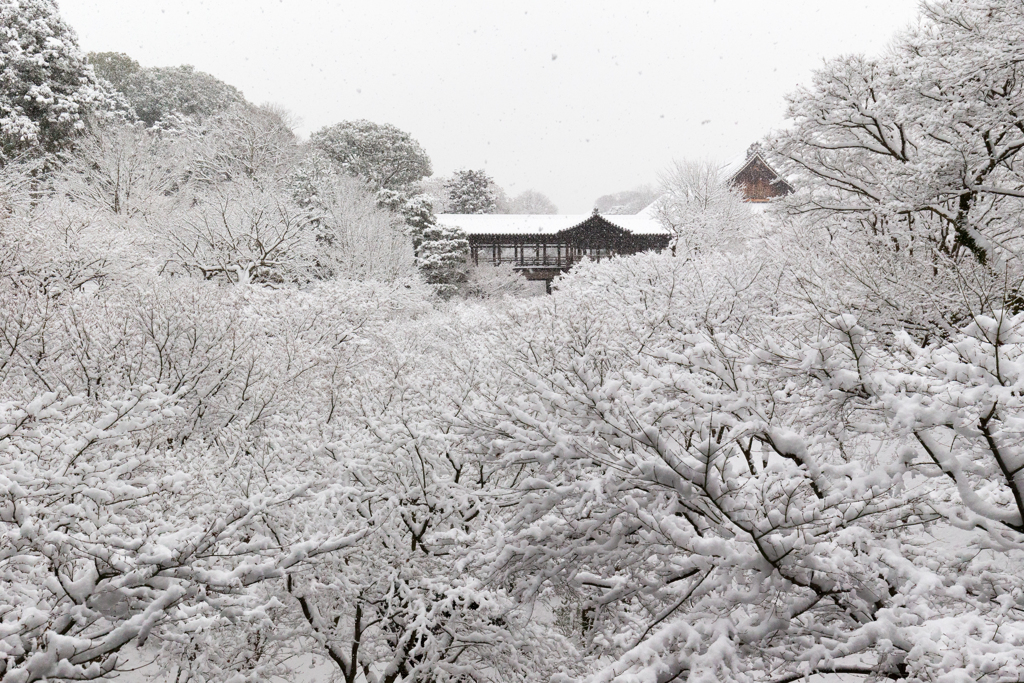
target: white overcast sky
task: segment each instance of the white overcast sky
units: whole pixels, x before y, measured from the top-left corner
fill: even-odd
[[[917,13],[917,0],[662,0],[658,1],[380,0],[340,1],[316,0],[58,0],[63,17],[76,29],[83,50],[125,52],[147,67],[191,64],[239,88],[250,101],[279,103],[298,116],[303,136],[323,126],[351,118],[390,123],[410,133],[430,154],[436,175],[462,168],[485,168],[511,196],[528,188],[545,192],[563,212],[588,212],[597,196],[652,182],[672,159],[706,157],[724,161],[743,152],[749,144],[784,123],[784,95],[806,82],[825,58],[855,52],[878,54]]]

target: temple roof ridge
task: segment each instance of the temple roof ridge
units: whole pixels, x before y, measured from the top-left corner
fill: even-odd
[[[603,215],[595,212],[590,214],[437,214],[436,219],[439,224],[459,227],[470,235],[479,234],[506,235],[553,235],[580,227],[596,218],[628,233],[640,235],[655,235],[668,234],[667,230],[655,219],[648,215]]]

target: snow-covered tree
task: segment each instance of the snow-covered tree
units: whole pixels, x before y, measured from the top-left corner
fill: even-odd
[[[207,117],[202,125],[195,129],[186,137],[192,144],[191,176],[194,182],[213,183],[247,177],[263,184],[278,184],[284,182],[297,166],[301,157],[297,139],[291,127],[288,112],[272,105],[259,106],[235,105]]]
[[[467,237],[463,229],[442,225],[431,225],[417,234],[416,263],[425,280],[429,283],[437,286],[438,293],[446,299],[454,294],[459,284],[465,282],[467,275],[467,256],[470,248]]]
[[[756,223],[755,218],[739,189],[730,185],[722,173],[720,164],[710,160],[675,161],[661,176],[661,195],[656,204],[655,215],[673,234],[672,244],[678,256],[734,246],[752,236]]]
[[[379,207],[383,208],[402,216],[406,225],[406,230],[413,239],[414,247],[418,246],[419,236],[423,230],[431,226],[436,222],[433,202],[431,197],[410,187],[402,190],[381,189],[376,194],[376,201]]]
[[[438,176],[431,176],[420,181],[415,185],[417,192],[423,195],[428,199],[432,212],[436,214],[451,213],[448,206],[447,193],[444,187],[446,178]]]
[[[910,249],[917,243],[950,255],[965,251],[983,263],[1009,258],[1019,259],[1021,235],[1018,218],[1024,190],[1020,168],[1022,141],[1017,114],[1024,92],[1020,75],[1024,11],[1017,3],[998,0],[979,3],[944,0],[923,5],[920,24],[899,35],[889,51],[875,60],[857,55],[833,59],[815,73],[812,84],[789,95],[788,113],[792,127],[776,136],[771,148],[784,161],[783,171],[799,176],[798,191],[786,202],[795,214],[810,216],[819,221],[852,225],[858,230],[889,235],[892,245]]]
[[[521,597],[576,616],[562,621],[583,651],[587,681],[668,680],[773,681],[837,672],[920,681],[962,676],[984,681],[1012,680],[1024,671],[1021,565],[1020,402],[1013,397],[1024,317],[995,312],[975,317],[955,338],[920,347],[903,334],[877,339],[847,314],[823,318],[788,307],[762,278],[748,273],[702,302],[683,287],[688,270],[664,255],[597,263],[569,277],[555,294],[493,329],[490,344],[509,364],[501,391],[488,390],[459,421],[481,454],[508,471],[506,498],[497,498],[491,552],[479,558]],[[695,315],[713,301],[711,313],[729,324]],[[749,255],[732,255],[720,264],[734,267]],[[595,299],[591,288],[608,290],[609,301]],[[749,309],[753,326],[734,317]]]
[[[635,215],[651,204],[659,197],[657,189],[649,185],[643,185],[632,190],[623,191],[601,196],[594,201],[594,207],[598,209],[600,213],[610,215]]]
[[[976,315],[987,311],[1014,308],[1022,284],[1020,272],[1006,264],[998,269],[979,263],[970,254],[948,255],[925,248],[894,249],[890,235],[865,233],[804,221],[785,222],[781,225],[769,221],[765,224],[767,236],[750,243],[748,248],[756,252],[764,249],[765,261],[756,265],[763,276],[774,279],[791,299],[807,309],[835,315],[843,311],[856,314],[860,325],[883,337],[899,330],[909,333],[920,343],[927,343],[937,337],[949,338]]]
[[[259,582],[276,581],[322,553],[342,554],[368,531],[348,499],[315,471],[293,467],[304,450],[296,440],[304,410],[331,411],[331,394],[320,393],[349,361],[353,326],[373,327],[366,314],[376,309],[377,320],[394,308],[364,289],[350,297],[326,296],[315,306],[310,298],[272,297],[180,279],[171,286],[117,288],[103,296],[65,294],[55,297],[14,287],[3,288],[4,315],[0,317],[0,383],[6,400],[0,406],[0,444],[0,548],[0,586],[5,602],[0,680],[98,679],[122,665],[126,647],[180,642],[226,625],[262,627],[280,603],[248,589]],[[302,507],[305,500],[334,519],[333,532],[311,529],[297,545],[280,546],[265,535]],[[298,378],[310,379],[303,391]]]
[[[38,191],[38,168],[31,168],[24,186],[12,189],[25,193],[12,199],[16,202],[11,213],[0,220],[0,279],[9,284],[55,297],[87,287],[102,287],[106,282],[133,277],[149,261],[148,240],[144,234],[129,234],[124,223],[106,210],[69,196],[77,189],[71,184],[58,183],[58,194],[44,195]],[[4,175],[18,175],[15,163],[4,168]]]
[[[526,190],[510,200],[508,213],[517,214],[553,214],[557,213],[557,208],[551,200],[544,194],[534,190]]]
[[[282,111],[242,106],[201,114],[173,131],[96,125],[40,177],[39,167],[6,161],[0,174],[0,681],[112,678],[132,660],[151,660],[168,679],[241,683],[297,679],[296,662],[314,660],[348,683],[698,682],[786,683],[848,673],[860,680],[1009,682],[1024,677],[1024,324],[1012,234],[1018,227],[1014,109],[1020,9],[1002,2],[928,4],[925,19],[880,60],[841,60],[827,65],[827,111],[805,102],[781,152],[808,182],[782,213],[748,231],[745,210],[709,165],[676,165],[663,209],[689,258],[654,253],[583,263],[557,281],[553,295],[489,305],[437,298],[497,296],[524,283],[511,267],[469,269],[466,234],[438,224],[420,181],[430,166],[418,145],[400,132],[361,122],[321,130],[323,149],[303,153]],[[142,68],[117,54],[96,59],[116,82],[130,82]],[[878,150],[905,132],[906,161]],[[970,196],[964,231],[955,222],[963,193]],[[409,164],[386,165],[392,150]]]
[[[35,150],[53,152],[62,149],[85,130],[90,113],[115,108],[117,103],[101,84],[78,47],[76,34],[62,19],[53,0],[4,0],[0,5],[0,71],[2,78],[0,89],[0,164],[21,154]]]
[[[124,81],[115,84],[130,104],[136,116],[147,125],[175,129],[191,123],[200,123],[208,117],[231,108],[248,104],[240,91],[209,74],[197,70],[190,64],[176,67],[160,67],[142,68],[127,75]],[[116,65],[122,68],[128,65],[119,59]],[[110,64],[113,60],[108,59],[106,63]]]
[[[469,269],[464,293],[469,297],[484,299],[500,299],[506,297],[519,297],[526,296],[529,291],[529,284],[525,277],[510,264],[506,263],[501,265],[482,264]]]
[[[239,284],[258,283],[277,283],[304,279],[313,256],[315,236],[307,225],[306,214],[292,199],[283,185],[268,185],[250,177],[195,189],[181,209],[154,223],[156,235],[167,255],[164,269],[181,270],[209,279],[216,278]]]
[[[447,209],[449,213],[464,214],[475,214],[494,213],[497,203],[497,195],[492,187],[494,183],[492,178],[483,170],[462,169],[455,172],[451,178],[445,181],[444,186],[447,196]]]
[[[5,402],[0,408],[5,435],[0,452],[5,493],[0,504],[4,544],[2,586],[5,604],[0,675],[4,681],[33,681],[57,677],[84,680],[102,677],[119,665],[119,652],[128,644],[142,644],[170,622],[181,631],[198,628],[232,606],[245,619],[247,598],[240,588],[278,574],[315,551],[313,546],[295,548],[293,556],[259,552],[252,544],[251,522],[267,508],[296,499],[296,491],[276,500],[272,492],[243,501],[235,497],[218,499],[198,485],[182,458],[204,458],[208,454],[156,445],[162,423],[174,414],[173,401],[143,385],[116,400],[93,403],[81,396],[59,397],[44,394],[29,403]],[[340,550],[358,539],[356,535],[318,548],[324,551]],[[184,494],[192,497],[192,506],[176,504]]]
[[[434,316],[393,326],[390,340],[380,339],[372,361],[351,378],[346,394],[359,397],[356,410],[333,422],[333,440],[325,447],[332,459],[332,476],[347,486],[360,507],[380,521],[377,533],[363,545],[359,556],[320,559],[285,585],[288,596],[296,605],[315,643],[313,651],[325,654],[346,681],[457,680],[469,673],[483,680],[522,680],[542,665],[540,653],[551,653],[554,644],[542,641],[543,627],[531,623],[507,593],[458,568],[477,527],[486,523],[479,497],[489,484],[486,473],[464,455],[460,437],[452,432],[446,414],[458,410],[457,400],[478,383],[482,366],[491,362],[459,340],[463,333],[449,320]]]
[[[385,189],[400,189],[430,175],[432,171],[429,158],[421,146],[407,133],[389,124],[379,124],[364,120],[343,122],[325,127],[313,133],[310,138],[311,145],[325,155],[343,172],[364,179],[374,190]]]
[[[340,277],[361,280],[371,279],[389,281],[412,277],[415,272],[413,245],[407,234],[410,217],[382,208],[380,193],[375,197],[361,180],[337,172],[325,158],[314,152],[306,157],[292,175],[290,181],[294,198],[305,213],[308,228],[314,235],[314,270],[318,278],[327,279]],[[413,204],[412,200],[400,197],[398,211]]]
[[[165,138],[139,127],[117,123],[100,123],[79,139],[73,152],[67,154],[56,180],[59,190],[77,202],[89,208],[127,217],[145,216],[167,210],[168,198],[185,183],[188,173],[188,145],[183,141]]]
[[[96,76],[105,80],[117,91],[125,93],[129,80],[142,70],[141,64],[126,54],[114,52],[91,52],[86,55],[89,63],[93,68]]]
[[[154,258],[161,262],[160,270],[167,273],[188,272],[207,278],[225,278],[233,283],[307,281],[315,269],[316,232],[301,196],[297,195],[293,174],[301,156],[295,138],[281,112],[267,107],[239,107],[208,117],[205,123],[179,135],[167,136],[186,154],[186,176],[175,190],[171,209],[147,220],[145,230],[154,238]]]

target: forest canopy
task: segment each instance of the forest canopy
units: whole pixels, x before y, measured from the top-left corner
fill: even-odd
[[[385,124],[345,120],[301,141],[282,107],[248,104],[236,89],[188,67],[146,68],[116,52],[85,56],[50,0],[0,0],[4,28],[0,171],[0,682],[59,680],[280,681],[312,676],[349,683],[550,681],[554,683],[786,683],[830,680],[1005,683],[1024,679],[1024,321],[1020,228],[1024,9],[1006,0],[932,2],[883,56],[831,59],[788,99],[790,127],[766,140],[765,152],[798,191],[755,213],[707,162],[681,160],[664,171],[656,205],[676,249],[579,263],[544,296],[523,297],[523,277],[511,268],[469,269],[466,234],[435,223],[430,158],[410,134]],[[452,175],[446,199],[468,211],[493,211],[500,200],[486,171]],[[619,208],[652,199],[643,188],[602,199]],[[542,194],[516,197],[532,212],[555,210]]]

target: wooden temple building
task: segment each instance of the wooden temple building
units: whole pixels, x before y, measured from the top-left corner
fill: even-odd
[[[549,293],[552,280],[586,257],[597,261],[614,256],[664,250],[671,245],[671,233],[655,218],[654,205],[635,215],[600,215],[596,208],[591,215],[443,214],[436,216],[438,224],[461,228],[468,236],[471,264],[511,264],[529,280],[544,280]],[[753,144],[746,154],[723,167],[721,173],[725,181],[741,188],[747,202],[762,203],[794,192],[792,186],[770,167],[758,145]]]
[[[474,265],[489,264],[511,264],[529,280],[544,280],[548,291],[552,280],[586,257],[598,261],[617,255],[627,255],[651,250],[659,251],[669,247],[670,233],[656,220],[647,214],[603,216],[596,211],[590,215],[469,214],[441,214],[436,217],[438,224],[461,228],[467,235],[470,247],[470,263]]]
[[[754,203],[764,203],[789,194],[794,191],[793,187],[770,166],[764,156],[759,145],[755,143],[749,147],[744,157],[735,160],[724,167],[722,173],[728,183],[736,186],[742,190],[745,200]]]

